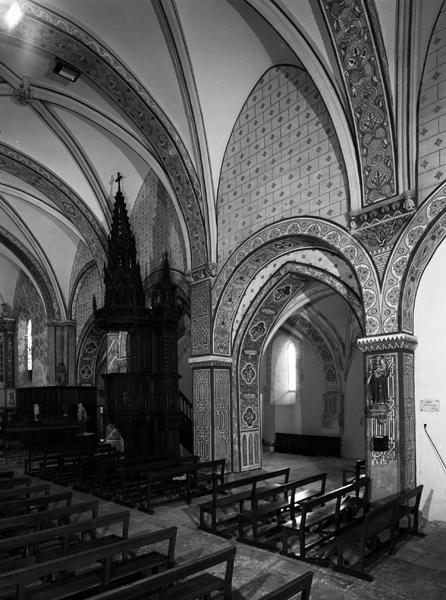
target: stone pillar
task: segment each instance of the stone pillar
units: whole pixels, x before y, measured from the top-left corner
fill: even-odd
[[[368,472],[372,480],[372,499],[378,499],[416,485],[415,432],[414,363],[414,352],[417,342],[415,337],[404,333],[399,333],[358,339],[358,347],[364,352],[364,360],[367,427],[366,428],[366,456]]]
[[[194,436],[194,453],[199,455],[204,460],[224,458],[229,469],[231,465],[231,423],[232,419],[231,396],[231,367],[232,359],[218,356],[208,356],[189,359],[193,373]]]
[[[48,384],[57,384],[56,373],[57,367],[61,362],[65,366],[66,376],[65,384],[69,385],[76,385],[75,369],[76,361],[76,322],[71,320],[63,321],[52,320],[47,322],[48,332]]]

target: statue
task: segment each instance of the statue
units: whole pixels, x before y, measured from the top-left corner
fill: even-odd
[[[77,407],[77,419],[79,427],[79,431],[82,436],[86,431],[86,422],[88,418],[88,416],[85,407],[84,407],[82,402],[78,402]]]
[[[390,373],[390,365],[381,354],[372,358],[372,360],[368,375],[367,382],[370,397],[373,404],[388,404],[388,377]]]

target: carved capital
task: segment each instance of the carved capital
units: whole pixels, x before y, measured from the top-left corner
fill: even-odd
[[[207,356],[191,357],[188,361],[192,368],[216,367],[219,368],[231,368],[233,360],[232,357],[228,357],[215,355],[205,355]]]
[[[392,351],[399,350],[409,350],[413,351],[416,347],[418,342],[416,337],[405,333],[397,333],[395,334],[391,334],[379,336],[360,338],[357,341],[358,348],[363,352],[378,352],[392,350]]]
[[[202,281],[205,279],[215,278],[217,274],[217,264],[211,262],[206,264],[202,265],[198,268],[188,272],[186,277],[190,284],[193,284],[197,282]]]

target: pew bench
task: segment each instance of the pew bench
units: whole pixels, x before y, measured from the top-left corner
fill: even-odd
[[[308,571],[300,576],[284,584],[274,591],[262,596],[260,600],[289,600],[300,597],[300,600],[310,600],[310,594],[313,576],[313,571]]]
[[[33,511],[42,510],[49,510],[51,505],[54,508],[61,504],[66,506],[70,506],[72,501],[72,490],[40,496],[33,496],[22,499],[10,500],[0,503],[0,518],[8,517],[13,515],[26,514]]]
[[[333,547],[336,553],[336,570],[370,581],[374,578],[366,572],[366,568],[370,566],[382,555],[394,553],[396,545],[403,537],[410,535],[419,535],[418,522],[419,508],[423,486],[421,485],[406,491],[394,498],[370,510],[365,516],[363,522],[359,523],[343,532],[333,543]],[[407,523],[404,528],[401,522],[407,519]],[[347,559],[345,553],[349,554]]]
[[[27,531],[36,531],[71,523],[73,515],[90,514],[91,519],[97,518],[99,509],[99,500],[93,500],[69,506],[41,511],[33,512],[10,517],[0,518],[0,538],[10,537],[23,534]]]
[[[7,471],[2,470],[1,472],[0,470],[0,480],[2,480],[12,478],[14,477],[14,471],[10,470],[5,470]]]
[[[123,511],[88,520],[84,520],[69,524],[37,531],[0,540],[0,569],[4,572],[19,568],[23,558],[31,559],[35,562],[40,562],[92,548],[97,548],[119,540],[128,538],[130,515],[129,511]],[[121,535],[107,532],[110,527],[116,528],[120,524],[122,528]],[[105,530],[101,535],[101,530]]]
[[[282,548],[282,554],[295,558],[327,566],[327,560],[325,556],[325,548],[327,541],[332,539],[339,535],[342,530],[353,523],[362,520],[369,509],[370,487],[370,478],[362,478],[361,479],[345,486],[336,489],[317,497],[301,502],[300,507],[300,513],[296,516],[281,524]],[[290,538],[298,537],[298,552],[289,549]],[[309,555],[308,551],[320,547],[322,548],[315,554]],[[322,552],[322,559],[319,553]]]
[[[211,594],[218,593],[218,598],[229,600],[232,596],[232,580],[236,551],[236,547],[230,547],[185,563],[184,563],[155,575],[137,580],[130,584],[103,592],[90,598],[90,600],[137,600],[153,598],[167,600],[193,600],[199,598],[211,598]],[[224,576],[212,574],[205,570],[225,564]]]
[[[12,571],[0,573],[0,600],[59,600],[70,599],[79,594],[85,593],[89,598],[98,590],[120,585],[135,578],[151,575],[159,570],[173,566],[177,527],[171,527],[154,532],[141,534],[92,549],[85,550],[66,556],[23,567]],[[161,543],[168,545],[166,554],[150,548]]]
[[[216,485],[224,485],[225,481],[225,459],[215,459],[196,463],[192,470],[192,479],[191,484],[193,496],[203,495],[211,492],[215,484]]]
[[[0,490],[10,489],[11,488],[23,486],[27,486],[31,485],[31,478],[27,476],[21,477],[12,477],[0,479]]]
[[[18,499],[24,496],[28,497],[32,495],[44,494],[48,496],[50,489],[50,484],[37,484],[35,485],[26,485],[17,487],[13,487],[5,489],[0,489],[0,504]]]
[[[321,473],[280,485],[273,489],[257,490],[251,501],[251,508],[242,511],[238,517],[238,526],[239,532],[238,541],[249,543],[263,547],[271,548],[281,534],[280,523],[284,518],[284,513],[289,513],[289,518],[294,519],[296,512],[299,512],[301,503],[314,497],[320,496],[325,493],[327,473]],[[275,523],[263,530],[259,530],[259,525],[265,524],[266,519]],[[246,527],[250,530],[251,536],[245,532]]]
[[[230,537],[230,533],[238,521],[239,514],[244,510],[245,502],[250,502],[250,507],[259,487],[274,489],[280,484],[288,483],[290,468],[287,467],[273,471],[249,476],[232,481],[226,482],[222,485],[214,484],[211,499],[198,505],[200,513],[200,529],[225,537]],[[229,515],[223,514],[229,511]]]

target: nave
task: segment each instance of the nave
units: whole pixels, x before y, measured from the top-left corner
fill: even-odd
[[[382,558],[372,567],[373,581],[368,582],[249,545],[238,543],[234,538],[227,540],[200,530],[198,504],[204,501],[202,497],[193,499],[189,506],[182,500],[171,500],[157,503],[153,516],[130,508],[129,537],[174,526],[178,527],[175,554],[177,564],[195,560],[213,552],[235,545],[236,551],[232,588],[234,600],[258,600],[278,587],[310,569],[314,573],[310,600],[411,600],[417,598],[428,600],[442,600],[446,595],[446,526],[438,522],[421,521],[421,530],[428,535],[423,538],[412,537],[399,545],[396,555]],[[264,471],[270,471],[290,465],[290,479],[301,478],[316,472],[327,472],[327,489],[332,489],[342,484],[342,469],[351,467],[351,460],[328,457],[313,457],[269,452],[264,454]],[[122,511],[123,507],[117,503],[100,500],[99,515],[102,516]],[[94,499],[91,495],[73,490],[72,505]],[[66,490],[65,486],[51,483],[51,493]],[[15,477],[23,473],[23,465],[18,463],[14,465]],[[241,477],[241,474],[231,474],[229,479]],[[106,534],[113,533],[113,528],[119,526],[111,526]],[[32,484],[39,483],[38,478],[32,478]],[[422,503],[430,500],[423,497]]]

